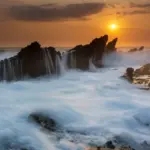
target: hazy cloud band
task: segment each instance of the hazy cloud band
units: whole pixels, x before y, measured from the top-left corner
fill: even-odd
[[[105,8],[105,4],[103,3],[82,3],[80,4],[70,4],[66,5],[50,4],[37,6],[33,5],[24,5],[14,6],[10,7],[9,12],[9,16],[13,19],[17,20],[30,21],[57,21],[62,20],[79,19],[83,19],[88,16],[91,15],[96,14],[100,12]]]

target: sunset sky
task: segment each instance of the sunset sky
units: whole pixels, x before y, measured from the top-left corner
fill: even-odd
[[[150,46],[150,0],[0,0],[0,47],[13,47],[24,46],[28,44],[33,41],[39,41],[42,45],[47,46],[56,46],[71,47],[77,44],[82,44],[87,43],[94,38],[99,37],[105,34],[110,35],[110,40],[115,37],[119,37],[119,41],[118,46]],[[109,26],[116,23],[117,27],[114,31]]]

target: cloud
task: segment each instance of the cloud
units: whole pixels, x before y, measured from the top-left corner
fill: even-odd
[[[138,4],[134,3],[130,3],[129,7],[130,5],[130,9],[131,8],[135,9],[131,11],[127,11],[117,12],[117,15],[120,17],[128,15],[141,15],[150,14],[150,8],[149,10],[150,6],[150,3]]]
[[[139,15],[146,14],[150,14],[150,10],[134,10],[136,11],[126,12],[117,12],[117,15],[123,16],[128,15]]]
[[[149,8],[150,7],[150,3],[138,4],[134,3],[130,3],[130,7],[133,8]]]
[[[100,12],[105,8],[105,4],[103,3],[81,3],[79,4],[70,4],[66,5],[50,4],[35,6],[37,5],[27,5],[11,6],[9,9],[9,16],[13,19],[17,20],[30,21],[58,21],[62,20],[79,19],[84,19],[88,16],[99,13]]]

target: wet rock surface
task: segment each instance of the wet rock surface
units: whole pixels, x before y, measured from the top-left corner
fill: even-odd
[[[41,76],[50,75],[60,75],[61,73],[61,61],[65,56],[67,52],[66,65],[68,69],[76,69],[87,70],[89,69],[91,64],[92,64],[97,67],[103,67],[103,63],[102,60],[104,53],[116,51],[116,47],[115,47],[118,40],[117,38],[107,44],[108,39],[108,35],[105,35],[99,38],[95,38],[91,43],[84,45],[79,45],[74,47],[73,49],[69,50],[62,54],[53,47],[49,47],[43,48],[41,46],[38,42],[34,42],[24,48],[22,48],[18,54],[16,56],[3,60],[0,61],[0,81],[13,81],[22,80],[28,77],[29,78],[36,78]]]
[[[150,64],[145,64],[147,65],[144,65],[138,69],[136,69],[134,73],[135,75],[135,76],[139,77],[138,76],[146,75],[150,75]]]
[[[135,70],[132,68],[127,68],[126,72],[122,77],[126,79],[130,82],[136,84],[144,85],[146,87],[144,88],[140,88],[143,89],[148,90],[150,87],[150,64],[145,64],[147,65],[144,65],[141,67]]]
[[[68,68],[77,68],[83,70],[88,70],[89,68],[90,59],[91,59],[93,64],[98,67],[101,67],[102,65],[102,58],[105,51],[106,44],[108,40],[108,35],[105,35],[99,38],[94,39],[90,44],[84,45],[79,45],[68,51],[68,53],[67,64]]]
[[[49,74],[59,74],[59,70],[60,70],[58,63],[59,63],[60,55],[53,47],[45,48],[41,48],[40,44],[38,42],[34,42],[22,49],[21,50],[16,56],[0,61],[0,79],[1,81],[5,80],[6,81],[21,80],[25,78],[26,77],[34,78]]]
[[[28,118],[30,122],[31,120],[32,122],[37,124],[44,129],[46,129],[51,132],[56,132],[58,129],[59,128],[58,125],[55,120],[49,117],[48,115],[40,113],[34,113],[30,114]]]

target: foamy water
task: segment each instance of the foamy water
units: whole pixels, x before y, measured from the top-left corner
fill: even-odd
[[[128,83],[119,77],[124,73],[126,67],[136,67],[149,62],[150,52],[146,51],[143,52],[138,52],[133,54],[123,53],[114,54],[104,57],[104,61],[107,68],[95,70],[95,72],[85,72],[72,70],[64,73],[61,77],[51,78],[42,78],[34,80],[29,80],[10,83],[0,83],[0,150],[20,150],[21,148],[25,148],[33,150],[83,150],[87,144],[103,144],[108,140],[118,135],[124,142],[129,144],[137,150],[141,150],[140,144],[144,141],[150,142],[150,127],[144,124],[150,124],[150,92],[141,90],[136,86]],[[47,113],[50,117],[54,119],[66,130],[72,131],[72,133],[64,133],[60,141],[56,141],[56,135],[52,135],[41,132],[38,126],[30,123],[27,119],[30,113],[38,111]],[[13,54],[9,54],[10,57]]]

